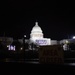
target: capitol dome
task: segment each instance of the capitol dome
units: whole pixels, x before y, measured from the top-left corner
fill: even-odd
[[[42,29],[41,29],[39,25],[38,27],[38,22],[36,22],[34,27],[32,29],[31,33],[37,33],[35,32],[39,33],[42,33]]]
[[[38,25],[38,22],[35,22],[35,26],[33,27],[31,31],[30,38],[32,40],[39,39],[43,38],[43,35],[41,27]]]

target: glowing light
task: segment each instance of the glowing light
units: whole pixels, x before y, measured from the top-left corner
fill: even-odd
[[[9,45],[6,46],[9,47]]]
[[[26,37],[26,35],[23,36]]]
[[[75,39],[75,36],[73,36],[73,39]]]
[[[23,50],[22,46],[20,49]]]
[[[15,51],[15,46],[10,45],[6,46],[8,47],[8,50],[12,50]]]
[[[70,42],[68,41],[67,39],[65,42],[66,44]]]
[[[40,39],[38,40],[34,41],[39,45],[50,45],[50,39]]]

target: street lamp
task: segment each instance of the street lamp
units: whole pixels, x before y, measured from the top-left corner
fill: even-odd
[[[23,45],[24,57],[24,62],[25,60],[25,41],[26,35],[24,35],[23,40]]]
[[[26,35],[24,35],[23,42],[23,48],[25,52],[25,43]]]

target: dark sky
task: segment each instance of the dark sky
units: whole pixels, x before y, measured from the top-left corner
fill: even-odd
[[[17,38],[22,38],[24,34],[26,34],[28,39],[30,36],[31,30],[34,25],[35,25],[35,23],[36,19],[39,23],[39,25],[42,29],[44,33],[44,37],[54,39],[60,40],[61,39],[68,38],[68,35],[70,39],[74,34],[75,36],[75,13],[74,2],[68,1],[69,2],[65,1],[53,1],[53,0],[49,2],[50,1],[34,0],[36,1],[29,0],[25,1],[27,0],[10,0],[4,1],[2,0],[0,8],[0,13],[1,11],[0,16],[0,36],[4,36],[3,35],[5,31],[6,36]]]

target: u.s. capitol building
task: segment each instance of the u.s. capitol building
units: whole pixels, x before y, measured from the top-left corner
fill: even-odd
[[[33,44],[44,45],[51,45],[51,39],[49,38],[44,38],[44,36],[43,32],[41,28],[38,24],[38,22],[35,22],[35,25],[32,29],[30,35],[30,42],[35,43]]]

